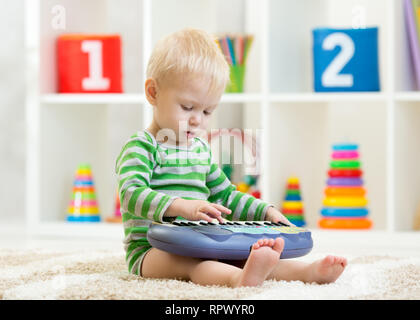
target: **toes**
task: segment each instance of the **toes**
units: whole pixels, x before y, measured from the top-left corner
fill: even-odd
[[[284,240],[281,238],[276,238],[274,242],[273,249],[274,250],[280,252],[282,252],[284,247]]]
[[[324,265],[332,265],[334,264],[334,260],[335,260],[334,256],[328,255],[329,256],[325,257],[323,261]]]
[[[271,238],[267,238],[256,240],[258,241],[254,243],[252,247],[254,249],[258,249],[258,248],[266,246],[271,248],[277,251],[282,251],[284,247],[284,240],[280,237],[275,239]]]
[[[270,240],[272,239],[263,238],[265,239],[262,239],[258,240],[259,245],[262,246],[272,246],[272,244],[270,244]]]
[[[325,265],[341,265],[343,268],[347,266],[347,262],[346,258],[342,257],[335,256],[329,255],[326,257],[325,257],[323,261]]]
[[[347,265],[347,259],[343,257],[341,257],[339,263],[343,266],[341,267],[346,267]]]

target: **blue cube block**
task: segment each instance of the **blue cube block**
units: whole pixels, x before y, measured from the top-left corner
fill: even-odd
[[[380,91],[378,59],[378,27],[373,27],[364,29],[343,29],[317,28],[313,30],[313,54],[314,76],[314,91],[319,92],[367,91]]]

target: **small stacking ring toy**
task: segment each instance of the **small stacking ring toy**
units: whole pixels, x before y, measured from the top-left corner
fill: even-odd
[[[366,206],[368,202],[366,198],[362,197],[326,197],[323,201],[324,206],[331,207],[361,207]]]
[[[333,150],[336,151],[347,151],[349,150],[354,151],[358,149],[358,145],[356,144],[334,144],[332,147]]]
[[[358,160],[334,160],[330,162],[330,167],[333,169],[359,169],[361,165],[361,162]]]
[[[302,209],[303,207],[303,205],[301,201],[285,201],[284,200],[282,208],[287,210],[290,209]]]
[[[319,225],[321,228],[340,229],[368,229],[372,226],[372,222],[369,219],[365,218],[323,218],[319,220]]]
[[[333,208],[323,208],[321,211],[321,215],[325,217],[364,217],[368,215],[368,209],[364,208],[340,208],[337,207]]]
[[[344,196],[355,197],[359,196],[360,197],[364,196],[366,194],[366,190],[363,187],[359,186],[355,187],[349,186],[347,187],[329,187],[325,188],[325,195],[331,197]]]
[[[342,159],[358,159],[359,157],[359,152],[357,151],[336,151],[332,153],[332,158],[335,159],[339,160]]]
[[[327,181],[327,185],[330,186],[362,186],[363,184],[363,180],[359,178],[329,178]]]
[[[363,172],[359,169],[330,169],[328,172],[329,177],[361,177]]]

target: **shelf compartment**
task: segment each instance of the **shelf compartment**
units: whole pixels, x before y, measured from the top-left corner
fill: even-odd
[[[271,94],[269,97],[270,102],[335,102],[344,102],[348,101],[350,102],[354,101],[361,102],[365,101],[368,102],[377,102],[386,101],[388,97],[385,93],[373,93],[369,92],[363,93],[359,92],[355,93],[318,93],[312,92],[310,93],[287,93]]]
[[[46,94],[41,96],[41,102],[47,104],[141,104],[145,102],[145,96],[142,94]]]
[[[373,220],[375,229],[382,230],[386,228],[386,202],[386,178],[387,174],[386,143],[386,114],[382,112],[387,104],[380,102],[373,102],[357,104],[350,102],[331,103],[317,102],[313,104],[305,103],[277,103],[271,106],[270,126],[272,130],[269,138],[271,146],[269,160],[270,188],[269,201],[279,207],[283,199],[287,178],[292,175],[296,175],[300,179],[305,211],[305,219],[311,228],[317,226],[325,188],[331,153],[331,147],[333,143],[344,142],[354,142],[359,144],[361,155],[364,185],[367,191],[369,218]]]

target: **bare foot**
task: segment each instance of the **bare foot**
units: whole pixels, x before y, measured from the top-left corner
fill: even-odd
[[[237,287],[242,286],[260,286],[277,264],[284,247],[284,241],[281,237],[275,239],[262,239],[253,244],[251,252],[235,286]]]
[[[340,276],[344,269],[347,265],[347,260],[342,257],[333,256],[329,255],[324,258],[320,260],[313,262],[310,266],[310,282],[315,282],[321,284],[329,283],[333,282]]]

